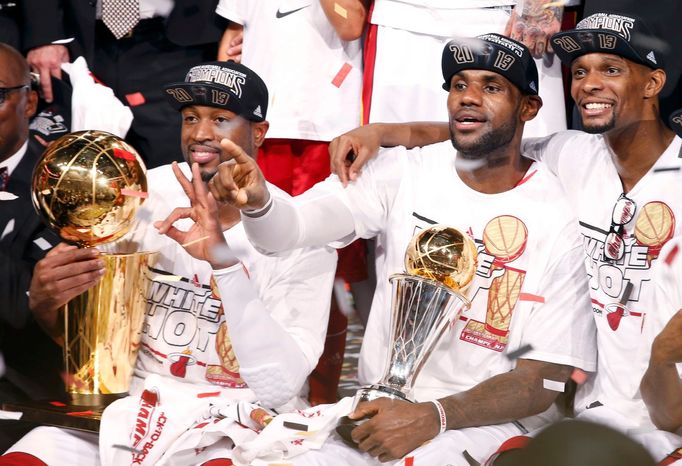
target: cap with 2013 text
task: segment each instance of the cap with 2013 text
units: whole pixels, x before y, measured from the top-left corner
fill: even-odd
[[[599,53],[614,54],[654,69],[664,68],[665,43],[653,35],[645,23],[638,17],[607,13],[596,13],[581,20],[574,29],[557,33],[550,39],[555,52],[562,62],[569,65],[578,57],[591,53]]]
[[[177,110],[189,105],[197,105],[223,108],[233,112],[251,121],[258,122],[265,121],[268,103],[268,91],[265,84],[258,74],[244,65],[231,61],[216,61],[198,65],[191,68],[187,74],[184,81],[169,84],[164,87],[165,94],[169,103]]]
[[[456,38],[451,40],[445,45],[442,55],[442,71],[444,80],[443,89],[450,90],[451,82],[453,76],[463,70],[476,69],[492,71],[503,76],[518,88],[523,93],[529,95],[537,95],[539,91],[537,67],[527,47],[519,42],[498,34],[490,33],[471,38]]]

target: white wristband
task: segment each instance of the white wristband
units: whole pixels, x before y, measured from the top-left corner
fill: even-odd
[[[441,403],[437,400],[431,400],[431,401],[435,406],[438,412],[440,426],[439,431],[439,433],[444,433],[447,428],[447,423],[446,414],[444,409]]]
[[[272,207],[273,199],[272,195],[270,195],[268,200],[262,208],[251,210],[242,210],[243,214],[251,218],[258,218],[266,214],[270,209]]]

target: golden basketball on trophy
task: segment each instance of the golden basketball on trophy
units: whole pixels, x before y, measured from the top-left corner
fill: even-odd
[[[68,134],[55,141],[46,151],[34,170],[32,189],[32,198],[36,209],[45,221],[66,241],[84,247],[92,247],[114,241],[124,236],[133,225],[137,210],[146,197],[147,186],[145,165],[135,149],[115,135],[101,131],[82,131]],[[65,374],[66,387],[73,403],[79,405],[98,406],[126,393],[130,383],[141,336],[141,327],[144,320],[149,271],[156,258],[156,253],[139,252],[131,254],[101,254],[100,258],[105,264],[105,274],[97,285],[69,302],[63,310]]]

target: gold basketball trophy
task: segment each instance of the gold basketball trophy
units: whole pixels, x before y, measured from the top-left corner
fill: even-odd
[[[405,274],[394,274],[389,279],[392,289],[390,344],[386,366],[381,380],[376,384],[362,388],[355,395],[353,410],[360,402],[369,401],[382,397],[414,402],[412,394],[413,383],[436,344],[450,324],[455,321],[460,313],[470,307],[470,302],[464,293],[476,273],[477,255],[475,243],[466,235],[454,228],[441,225],[435,225],[416,234],[409,243],[405,256]],[[362,420],[354,421],[347,417],[342,417],[335,431],[350,445],[354,445],[350,433]]]
[[[116,136],[102,131],[82,131],[65,135],[50,145],[33,172],[32,197],[35,208],[46,222],[66,241],[84,247],[92,247],[114,241],[125,235],[134,223],[136,211],[147,196],[146,169],[135,149]],[[131,254],[101,254],[100,258],[105,264],[105,273],[97,285],[71,301],[62,310],[64,360],[68,410],[74,405],[101,408],[113,400],[126,394],[130,384],[140,342],[149,284],[149,268],[154,265],[157,253],[140,252]],[[72,425],[43,412],[37,421],[91,430],[98,422],[85,427]]]

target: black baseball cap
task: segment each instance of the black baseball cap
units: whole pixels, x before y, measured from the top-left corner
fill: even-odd
[[[526,46],[516,41],[498,34],[490,33],[471,38],[456,38],[451,40],[445,45],[442,56],[442,71],[444,80],[443,89],[449,91],[452,77],[461,70],[474,69],[488,70],[500,74],[521,90],[522,93],[529,95],[537,95],[539,91],[538,71],[535,62]]]
[[[551,43],[555,52],[564,63],[569,65],[577,58],[588,53],[604,53],[617,55],[653,69],[664,68],[665,43],[653,35],[645,23],[639,17],[607,13],[596,13],[581,20],[574,29],[557,33],[552,36]]]
[[[265,84],[258,74],[244,65],[231,60],[226,62],[220,61],[205,63],[192,67],[188,72],[183,82],[172,83],[163,87],[169,103],[177,110],[189,105],[199,105],[223,108],[231,111],[251,121],[260,122],[265,120],[268,103],[268,91]]]

